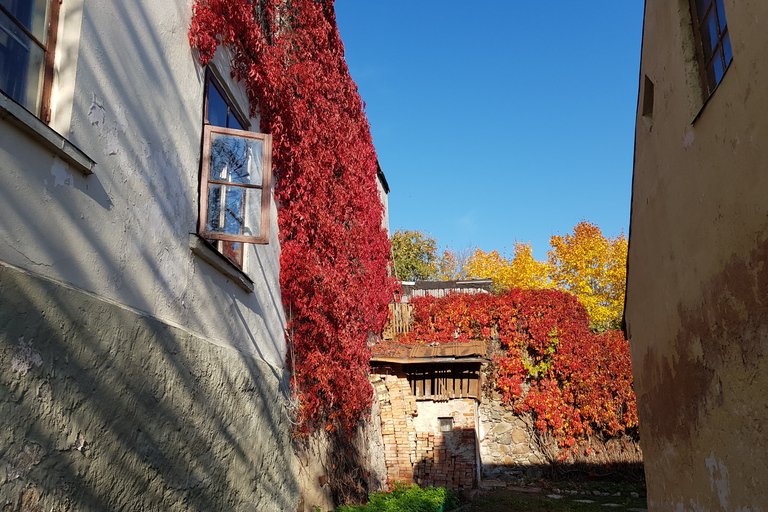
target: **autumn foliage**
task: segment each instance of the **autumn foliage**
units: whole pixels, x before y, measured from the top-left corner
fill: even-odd
[[[628,244],[624,234],[617,237],[605,237],[598,226],[582,221],[574,227],[573,233],[562,236],[552,236],[550,241],[551,249],[548,253],[548,263],[552,284],[555,289],[567,291],[577,297],[589,313],[592,326],[599,329],[618,328],[620,324],[624,306],[626,275],[626,265]]]
[[[387,273],[390,250],[386,232],[381,229],[382,209],[376,188],[376,156],[362,102],[345,62],[344,49],[336,24],[333,1],[297,0],[195,0],[189,38],[202,64],[207,64],[221,44],[229,49],[235,77],[246,85],[252,114],[261,113],[261,130],[272,134],[278,220],[281,246],[280,279],[283,301],[289,316],[288,332],[295,354],[294,381],[301,405],[301,431],[309,431],[318,426],[349,432],[369,407],[372,393],[367,378],[370,355],[366,342],[368,334],[381,332],[394,285]]]
[[[605,237],[599,227],[584,220],[574,227],[572,234],[551,237],[547,261],[538,261],[533,258],[530,244],[515,242],[514,254],[510,259],[494,251],[487,253],[478,248],[463,267],[467,277],[492,278],[496,290],[508,290],[513,288],[532,289],[554,289],[568,292],[577,297],[587,310],[592,328],[598,330],[618,328],[623,312],[626,275],[627,241],[623,234],[617,237]]]
[[[633,391],[629,345],[621,332],[612,330],[597,334],[591,329],[587,311],[573,295],[560,291],[515,288],[499,294],[452,294],[442,298],[420,297],[413,300],[414,309],[412,330],[403,338],[402,342],[439,343],[498,337],[503,353],[494,360],[497,372],[495,385],[505,401],[518,411],[531,413],[539,430],[551,433],[558,441],[565,454],[581,438],[592,435],[616,436],[625,433],[634,433],[637,425],[637,406]]]
[[[513,288],[532,289],[539,289],[546,288],[550,285],[549,274],[549,268],[546,263],[537,261],[533,257],[531,244],[516,242],[514,248],[514,256],[510,259],[504,257],[497,251],[485,252],[478,248],[467,261],[464,267],[467,276],[492,279],[497,290],[508,290]]]

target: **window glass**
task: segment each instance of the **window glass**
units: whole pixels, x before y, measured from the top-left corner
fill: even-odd
[[[206,226],[206,230],[211,233],[253,236],[259,236],[261,227],[261,189],[255,189],[223,185],[215,183],[208,183],[208,216]]]
[[[208,119],[209,123],[215,126],[227,127],[228,108],[227,104],[213,83],[209,82],[208,87]]]
[[[0,87],[6,94],[29,110],[34,113],[38,113],[39,99],[44,65],[45,52],[12,20],[0,10]]]
[[[702,33],[702,42],[705,51],[705,55],[709,56],[717,44],[718,40],[718,31],[714,11],[710,10],[708,15],[706,17],[701,29]]]
[[[723,0],[717,0],[716,4],[718,13],[720,31],[722,32],[725,31],[727,25],[725,15],[725,11],[723,3]]]
[[[30,32],[40,43],[46,44],[47,27],[46,20],[49,0],[0,0],[0,6],[6,9],[15,20]]]
[[[221,251],[224,256],[230,260],[237,263],[238,265],[242,267],[243,258],[242,247],[242,243],[238,242],[226,241],[221,241]]]
[[[719,83],[723,76],[725,71],[723,64],[722,55],[722,50],[718,48],[718,50],[713,57],[711,67],[715,84]]]
[[[241,125],[237,119],[237,117],[232,113],[231,108],[229,113],[228,120],[228,127],[240,130],[244,130],[244,129]]]
[[[220,181],[240,184],[261,185],[263,170],[263,141],[255,139],[251,139],[218,133],[211,133],[210,179]]]
[[[731,44],[729,34],[726,32],[723,38],[723,48],[725,61],[725,65],[728,66],[731,62],[733,58]]]
[[[700,15],[702,18],[706,12],[706,11],[709,6],[711,2],[711,0],[696,0],[696,7],[697,11]]]
[[[731,44],[727,26],[723,0],[695,0],[699,42],[703,68],[706,73],[706,87],[709,94],[713,92],[723,77],[733,58]]]

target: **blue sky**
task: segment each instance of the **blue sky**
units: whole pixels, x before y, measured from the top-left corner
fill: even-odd
[[[422,229],[438,239],[441,246],[468,247],[511,252],[516,239],[532,243],[535,257],[545,259],[551,234],[566,234],[582,219],[597,223],[606,235],[615,236],[628,229],[643,6],[642,0],[539,1],[525,2],[516,0],[473,2],[422,0],[336,0],[335,9],[348,64],[365,103],[379,160],[391,188],[389,199],[391,228]]]

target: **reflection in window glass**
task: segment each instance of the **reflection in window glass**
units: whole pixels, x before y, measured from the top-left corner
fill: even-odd
[[[243,262],[242,253],[242,243],[239,242],[223,241],[221,243],[221,250],[222,254],[230,260],[237,263],[239,267],[242,266],[242,260]]]
[[[6,9],[15,20],[19,24],[28,30],[42,44],[46,44],[46,20],[49,0],[0,0],[0,5]]]
[[[222,185],[214,183],[208,183],[208,212],[206,226],[208,232],[215,233],[254,236],[260,236],[262,189]]]
[[[261,185],[263,173],[263,141],[256,139],[251,139],[218,133],[211,133],[210,179],[214,180],[240,184]]]
[[[38,114],[42,86],[41,88],[44,68],[45,51],[24,32],[15,21],[0,10],[0,87],[6,94],[32,112]]]
[[[265,149],[264,135],[252,137],[247,134],[222,133],[217,127],[246,131],[232,101],[215,82],[213,75],[209,73],[206,100],[206,119],[204,149],[207,160],[205,164],[207,180],[201,187],[201,217],[205,218],[200,233],[217,248],[220,253],[242,269],[245,243],[266,243],[267,232],[262,233],[262,189],[269,174],[264,171]],[[236,237],[241,238],[238,242],[231,239]]]

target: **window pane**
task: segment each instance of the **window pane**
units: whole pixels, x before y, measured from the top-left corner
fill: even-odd
[[[713,68],[714,64],[711,62],[707,67],[706,71],[707,77],[707,83],[708,89],[710,93],[714,90],[717,85],[717,81],[715,80],[715,76]]]
[[[725,70],[723,65],[722,54],[722,49],[719,47],[712,60],[711,69],[714,74],[713,78],[715,83],[718,84],[722,78]]]
[[[30,32],[42,43],[46,44],[47,29],[46,16],[50,0],[0,0],[0,4],[10,12],[12,16]]]
[[[696,0],[696,7],[699,19],[701,20],[704,16],[709,6],[712,2],[712,0]]]
[[[261,220],[261,202],[262,198],[261,189],[253,189],[235,186],[228,186],[216,184],[209,184],[208,193],[208,216],[206,226],[206,230],[212,233],[229,234],[251,236],[260,236]]]
[[[243,208],[243,193],[245,189],[238,187],[226,187],[225,211],[224,220],[223,232],[229,234],[243,234],[244,213]]]
[[[729,34],[727,31],[723,37],[723,47],[726,67],[730,64],[733,58],[731,44]]]
[[[37,115],[40,86],[42,78],[44,55],[43,50],[38,46],[10,19],[4,13],[0,12],[0,88],[13,99]]]
[[[208,206],[206,227],[206,231],[213,232],[223,232],[224,220],[222,213],[224,209],[222,203],[222,186],[217,184],[208,184]]]
[[[211,125],[223,127],[227,127],[228,106],[212,82],[208,82],[208,121]]]
[[[245,189],[238,187],[229,187],[224,185],[214,184],[209,184],[208,195],[208,216],[206,228],[208,232],[227,234],[243,234],[243,193]]]
[[[727,23],[724,9],[723,0],[717,0],[716,4],[717,6],[717,11],[720,30],[721,33],[725,31]]]
[[[242,189],[246,191],[245,220],[245,224],[243,234],[250,236],[261,236],[261,213],[262,191],[261,189]]]
[[[242,267],[242,245],[240,242],[222,241],[221,246],[221,250],[222,254],[237,265],[238,267]]]
[[[228,127],[241,130],[245,130],[244,129],[240,124],[237,119],[237,117],[233,114],[232,113],[231,108],[230,111],[228,119]]]
[[[714,11],[711,10],[704,20],[704,22],[701,26],[702,44],[705,53],[705,57],[708,59],[712,54],[712,50],[714,50],[718,40],[718,34]]]
[[[210,179],[214,180],[240,184],[261,185],[263,173],[263,141],[244,137],[222,134],[213,132],[211,136]]]

